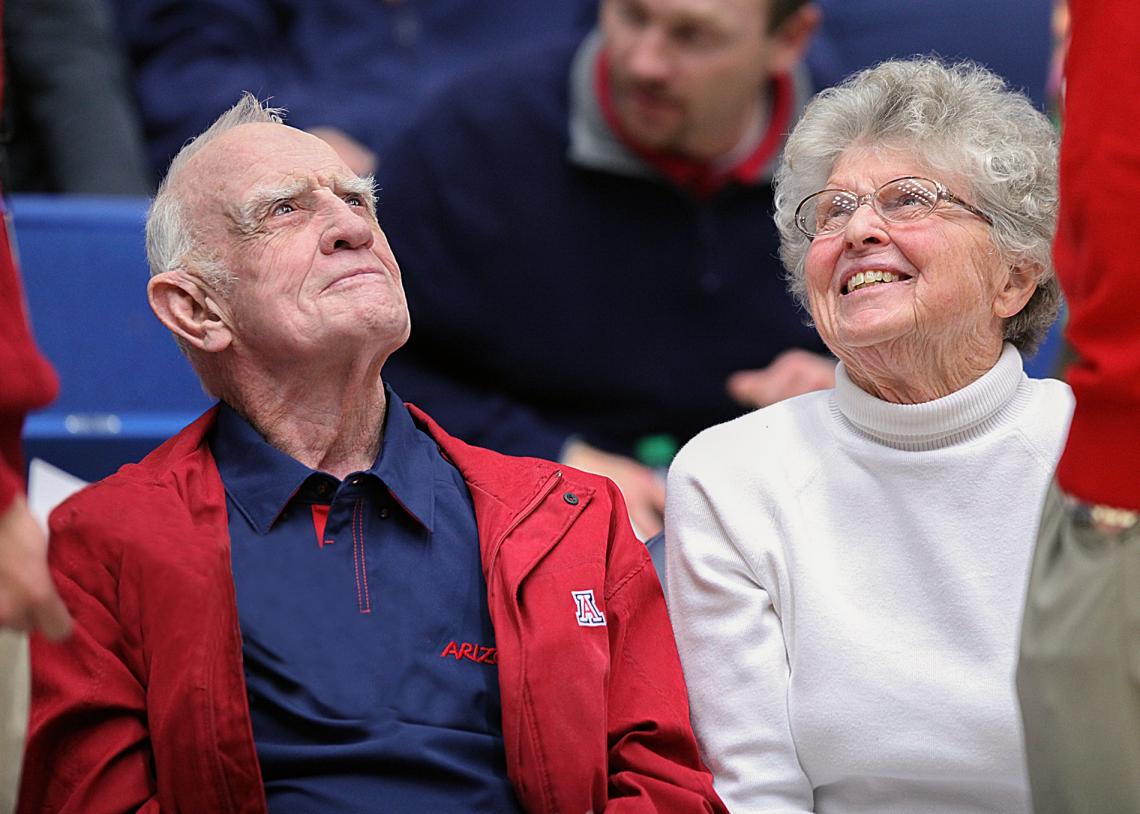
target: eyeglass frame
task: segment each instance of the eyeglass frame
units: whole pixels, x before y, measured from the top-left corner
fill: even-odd
[[[839,233],[845,228],[846,224],[832,231],[822,232],[811,232],[802,224],[801,211],[805,203],[812,198],[826,192],[840,192],[849,194],[857,201],[850,213],[852,217],[860,206],[868,204],[876,214],[888,223],[907,223],[922,220],[930,216],[937,207],[938,202],[944,201],[958,205],[985,221],[988,225],[993,226],[993,220],[985,213],[954,194],[940,181],[922,176],[907,175],[892,179],[882,184],[870,193],[858,195],[854,191],[842,188],[823,188],[803,198],[796,207],[793,219],[796,228],[810,240],[820,236],[830,236]],[[910,220],[894,220],[881,211],[875,204],[878,193],[888,186],[906,180],[924,181],[933,184],[937,193],[937,197],[933,205],[921,217]]]

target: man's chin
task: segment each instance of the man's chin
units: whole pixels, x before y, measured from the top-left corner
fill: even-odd
[[[625,136],[641,147],[656,151],[676,151],[679,146],[682,127],[680,114],[675,108],[642,110],[637,105],[631,105],[618,113],[622,130]]]
[[[626,129],[626,135],[636,144],[642,148],[657,152],[680,152],[681,141],[677,136],[675,128],[666,128],[649,124],[634,124]]]

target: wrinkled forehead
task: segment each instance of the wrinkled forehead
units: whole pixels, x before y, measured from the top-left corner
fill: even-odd
[[[824,186],[849,189],[860,194],[870,192],[882,184],[903,176],[921,176],[940,181],[950,188],[965,189],[963,175],[946,162],[932,160],[928,151],[921,146],[898,141],[886,142],[858,142],[848,147],[836,157]]]
[[[239,126],[221,134],[195,154],[179,173],[175,187],[196,217],[241,210],[253,198],[271,189],[327,187],[337,189],[358,179],[327,143],[312,135],[285,125],[273,123],[252,123]]]

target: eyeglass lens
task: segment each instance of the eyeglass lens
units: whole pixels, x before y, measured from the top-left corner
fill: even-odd
[[[930,214],[939,201],[939,192],[935,183],[926,179],[914,178],[901,178],[887,183],[868,196],[860,197],[846,190],[824,190],[805,199],[798,214],[801,228],[814,235],[836,232],[844,228],[855,211],[864,200],[868,201],[885,220],[897,222],[920,219]]]

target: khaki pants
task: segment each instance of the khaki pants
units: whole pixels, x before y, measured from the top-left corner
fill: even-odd
[[[28,710],[29,683],[27,639],[25,635],[6,630],[0,630],[0,814],[7,814],[14,811],[26,730]]]
[[[1029,587],[1017,679],[1024,726],[1034,807],[1037,814],[1133,814],[1140,811],[1140,525],[1120,534],[1106,535],[1073,519],[1054,484],[1046,501]]]

